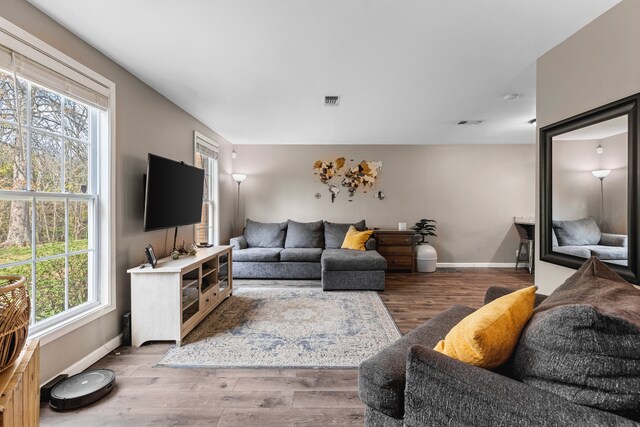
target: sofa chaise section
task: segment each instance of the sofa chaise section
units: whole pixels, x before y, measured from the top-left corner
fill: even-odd
[[[321,263],[322,267],[322,284],[323,290],[352,290],[363,289],[384,291],[386,261],[384,257],[374,250],[363,251],[344,249],[328,249],[323,252]]]

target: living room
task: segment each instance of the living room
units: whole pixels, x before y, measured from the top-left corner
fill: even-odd
[[[3,145],[14,147],[22,134],[49,134],[59,147],[75,148],[89,157],[86,169],[72,169],[74,157],[67,153],[60,159],[61,176],[36,171],[48,158],[31,147],[38,141],[27,137],[28,160],[3,155],[0,171],[0,275],[23,274],[31,302],[27,341],[39,343],[38,374],[33,383],[41,387],[62,374],[73,375],[94,367],[115,371],[115,388],[104,398],[83,408],[54,412],[45,401],[38,409],[41,425],[489,425],[636,424],[640,407],[637,354],[614,385],[629,398],[608,397],[614,408],[572,399],[567,390],[537,389],[529,381],[460,371],[489,389],[502,388],[503,405],[488,406],[472,389],[458,389],[461,398],[442,398],[452,391],[418,383],[402,382],[400,410],[375,406],[386,398],[370,390],[387,387],[367,380],[366,371],[384,373],[375,356],[414,335],[426,340],[429,352],[407,347],[399,357],[402,373],[432,356],[432,348],[456,323],[473,310],[504,297],[495,287],[550,295],[594,255],[609,269],[635,285],[638,265],[636,170],[637,111],[632,99],[640,90],[640,63],[633,40],[639,40],[640,8],[635,0],[470,4],[461,0],[437,5],[356,2],[352,4],[297,2],[198,2],[189,6],[148,1],[87,3],[79,1],[5,0],[0,13],[0,77],[4,78],[2,111]],[[228,291],[178,335],[153,335],[139,348],[135,340],[142,323],[135,278],[163,272],[146,265],[145,247],[151,246],[161,263],[172,262],[173,226],[146,232],[145,185],[149,154],[195,166],[203,155],[213,159],[205,181],[213,186],[209,223],[177,227],[177,244],[214,243],[214,248],[198,247],[196,256],[175,254],[180,264],[215,253],[214,269],[221,278],[226,254],[230,255]],[[325,330],[314,329],[309,353],[269,362],[269,348],[253,355],[248,349],[257,332],[240,330],[244,318],[229,308],[265,288],[293,317],[288,323],[308,326],[305,317],[324,309],[328,325],[332,315],[359,323],[351,337],[344,330],[335,347],[315,348]],[[253,223],[286,224],[276,253],[299,247],[288,241],[300,222],[308,231],[317,221],[322,241],[308,277],[242,276],[242,254]],[[355,225],[363,219],[362,253],[379,252],[387,270],[363,275],[360,267],[342,269],[324,253],[349,249],[328,246],[328,231],[334,224]],[[410,236],[412,225],[424,218],[437,221],[433,233],[425,233],[437,271],[418,272],[419,251],[427,247],[412,239],[411,268],[392,269],[393,257],[380,247],[385,231]],[[580,196],[558,210],[576,187],[558,188],[558,148],[566,140],[589,147],[586,154],[567,156],[567,183],[581,182]],[[572,136],[571,132],[623,116],[628,143],[600,137]],[[39,95],[58,100],[63,119],[57,128],[38,120]],[[213,337],[211,323],[226,316],[223,324],[240,339],[190,348]],[[77,260],[94,280],[74,295]],[[237,352],[236,362],[200,358],[205,352],[224,353],[222,345]],[[621,317],[638,326],[638,306],[628,303]],[[17,245],[13,216],[30,225]],[[538,418],[523,414],[526,399],[538,402]],[[591,222],[566,234],[562,227],[591,216]],[[282,325],[261,332],[289,340]],[[574,243],[575,235],[598,234],[596,242]],[[51,196],[42,183],[61,183],[63,191]],[[135,345],[125,346],[128,312]],[[621,292],[628,302],[639,302],[632,286]],[[488,418],[476,418],[462,409],[467,404]],[[68,123],[76,117],[96,132]],[[515,218],[528,217],[524,235]],[[157,325],[170,316],[156,308]],[[33,103],[19,115],[14,103]],[[63,277],[44,277],[57,265]],[[626,346],[637,345],[637,336],[630,331]],[[432,326],[446,312],[450,323]],[[16,83],[29,89],[10,96]],[[355,313],[333,312],[334,303]],[[60,301],[44,307],[42,301],[57,296]],[[368,351],[350,358],[349,348]],[[57,291],[36,286],[51,281]],[[198,265],[202,280],[208,259]],[[90,179],[75,182],[78,170]],[[338,240],[346,240],[351,231],[344,229]]]

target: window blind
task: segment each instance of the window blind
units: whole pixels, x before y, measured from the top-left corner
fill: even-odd
[[[95,88],[91,88],[75,79],[66,76],[61,73],[43,65],[28,57],[5,46],[0,44],[0,68],[12,74],[15,64],[15,71],[17,76],[25,79],[68,97],[91,105],[101,109],[107,109],[109,105],[108,88],[105,87],[103,92],[97,83]],[[78,75],[79,73],[65,66],[67,65],[58,63],[61,67],[66,67],[69,75]]]
[[[196,148],[197,152],[209,158],[218,159],[218,147],[212,145],[206,141],[200,138],[196,138]]]

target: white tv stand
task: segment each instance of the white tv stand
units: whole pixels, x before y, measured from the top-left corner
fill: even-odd
[[[150,266],[132,268],[127,271],[131,276],[131,309],[132,345],[139,347],[145,342],[155,340],[174,340],[179,347],[183,338],[223,301],[232,294],[232,279],[231,246],[218,246],[209,248],[200,248],[195,256],[183,255],[176,261],[169,257],[159,260],[155,269]]]

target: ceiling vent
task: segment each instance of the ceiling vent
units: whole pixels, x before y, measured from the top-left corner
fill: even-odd
[[[325,96],[324,101],[324,105],[327,106],[338,106],[340,101],[340,97],[338,96]]]
[[[485,121],[483,120],[462,120],[456,123],[459,125],[479,125],[483,123]]]

